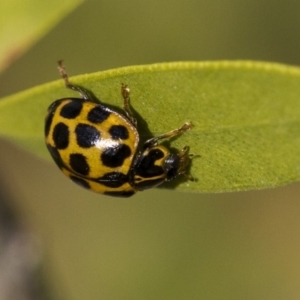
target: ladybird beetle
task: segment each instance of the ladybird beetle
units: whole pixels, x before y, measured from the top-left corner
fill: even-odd
[[[126,85],[121,84],[121,92],[124,103],[124,116],[103,104],[91,98],[85,90],[78,86],[70,83],[62,61],[58,61],[58,70],[65,82],[66,87],[79,92],[82,98],[63,98],[52,103],[49,107],[45,122],[45,135],[46,145],[54,161],[66,176],[79,185],[92,191],[108,195],[122,197],[128,197],[137,192],[157,186],[166,181],[172,180],[181,174],[186,176],[188,180],[194,180],[186,171],[192,155],[187,153],[190,147],[186,146],[177,153],[171,153],[169,149],[159,144],[158,141],[179,135],[192,127],[192,123],[186,123],[181,127],[146,141],[142,146],[139,142],[139,134],[137,128],[137,122],[130,109],[130,91]]]

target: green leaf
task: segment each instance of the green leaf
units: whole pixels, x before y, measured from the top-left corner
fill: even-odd
[[[0,3],[0,72],[6,68],[12,61],[18,57],[32,45],[37,40],[44,35],[66,15],[79,4],[84,0],[53,0],[49,1],[33,0],[16,0],[12,1],[6,0],[2,0]]]
[[[86,88],[94,93],[96,97],[105,103],[118,107],[123,106],[119,88],[122,82],[128,84],[131,90],[131,103],[137,115],[140,135],[145,139],[179,127],[189,120],[193,123],[194,128],[171,141],[171,145],[177,149],[189,144],[192,153],[197,154],[191,163],[190,173],[198,180],[194,182],[182,180],[179,185],[180,189],[192,191],[212,192],[244,190],[280,186],[300,179],[300,69],[277,64],[248,62],[243,61],[242,62],[182,62],[130,67],[74,77],[69,80]],[[77,97],[77,93],[65,88],[63,80],[58,81],[31,89],[4,99],[0,102],[0,134],[12,140],[40,156],[50,158],[44,145],[43,127],[46,110],[50,103],[57,99],[70,96]]]

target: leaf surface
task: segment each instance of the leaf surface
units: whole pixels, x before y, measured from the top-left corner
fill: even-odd
[[[191,191],[214,192],[258,189],[283,185],[300,180],[300,68],[276,64],[244,61],[222,62],[180,62],[128,67],[70,78],[71,82],[82,86],[93,92],[95,96],[103,102],[118,108],[122,107],[120,88],[121,83],[127,83],[131,90],[131,103],[138,120],[140,136],[144,139],[158,135],[181,126],[188,121],[193,122],[194,128],[179,137],[171,140],[171,146],[179,150],[185,145],[189,145],[192,153],[196,154],[191,165],[190,172],[198,181],[189,183],[183,179],[179,184],[178,188]],[[70,96],[79,97],[76,93],[65,88],[63,80],[58,80],[3,99],[0,103],[0,134],[42,157],[50,158],[44,145],[43,126],[47,108],[54,100]],[[174,187],[176,183],[170,183],[169,187]]]

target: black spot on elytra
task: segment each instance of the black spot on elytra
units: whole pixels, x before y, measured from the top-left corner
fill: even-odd
[[[129,135],[129,133],[126,127],[122,125],[114,125],[110,127],[109,132],[113,140],[121,139],[123,140],[128,139]]]
[[[89,189],[90,189],[90,187],[89,183],[85,180],[81,178],[79,178],[75,176],[71,175],[70,178],[73,182],[84,188]]]
[[[61,116],[68,119],[73,119],[77,117],[80,113],[82,109],[83,106],[82,99],[72,99],[71,102],[68,103],[63,106],[60,112],[60,116]]]
[[[53,159],[59,168],[62,168],[64,164],[63,163],[60,155],[59,152],[56,147],[52,147],[51,145],[47,144],[46,145],[47,147],[49,152],[51,155]]]
[[[89,174],[89,170],[90,170],[89,166],[84,155],[80,154],[70,154],[69,161],[69,163],[72,169],[76,172],[82,175],[86,175],[85,176]]]
[[[107,173],[103,176],[97,179],[97,183],[98,182],[106,186],[107,187],[113,188],[117,188],[121,186],[125,183],[128,182],[128,176],[122,173],[118,172],[109,172],[111,173]]]
[[[102,162],[105,166],[113,168],[122,166],[123,163],[125,159],[131,155],[131,152],[130,147],[124,144],[122,144],[115,147],[112,147],[105,149],[101,155],[101,160]]]
[[[99,106],[97,106],[90,110],[87,117],[90,122],[97,124],[104,122],[109,116],[110,114],[110,112],[106,110],[103,106],[97,105]]]
[[[86,124],[78,124],[76,127],[75,131],[76,135],[77,143],[80,147],[87,148],[94,146],[97,141],[101,138],[100,132],[94,127]]]
[[[48,108],[48,113],[51,114],[49,113],[54,113],[57,108],[61,103],[61,102],[65,100],[66,99],[59,99],[61,100],[57,100],[50,104],[50,106]]]
[[[68,147],[69,141],[69,131],[68,126],[63,123],[59,122],[54,128],[53,133],[53,140],[55,144],[55,146],[59,149],[65,149]]]
[[[50,128],[52,123],[53,117],[53,113],[49,113],[46,118],[45,120],[45,124],[44,131],[46,137],[47,137],[50,131]]]

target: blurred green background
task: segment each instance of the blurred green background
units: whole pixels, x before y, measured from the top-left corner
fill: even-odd
[[[53,163],[42,161],[1,139],[0,156],[1,189],[10,195],[10,204],[26,226],[37,236],[41,246],[46,283],[54,299],[150,300],[155,299],[173,300],[264,299],[300,299],[300,184],[269,190],[220,194],[190,194],[161,189],[155,189],[140,193],[130,199],[116,199],[94,194],[79,188],[65,178]],[[72,13],[0,76],[1,96],[8,95],[21,90],[60,78],[56,69],[56,60],[63,58],[70,75],[80,74],[131,65],[171,61],[201,60],[244,59],[274,61],[297,65],[300,61],[300,0],[275,1],[267,0],[188,0],[153,0],[149,2],[134,0],[123,1],[115,0],[89,0]],[[191,149],[199,155],[202,149]]]

